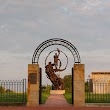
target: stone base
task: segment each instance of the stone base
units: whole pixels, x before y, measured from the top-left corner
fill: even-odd
[[[33,106],[31,107],[39,106],[39,102],[37,103],[31,102],[27,102],[27,106]]]
[[[27,102],[27,106],[39,106],[39,83],[40,81],[39,76],[40,78],[39,65],[37,64],[28,64],[28,91]],[[32,80],[33,81],[32,77],[29,76],[33,74],[34,72],[35,77],[34,75],[35,82],[33,84]]]
[[[64,94],[65,92],[65,90],[50,90],[50,94]]]
[[[85,79],[84,70],[84,64],[74,64],[74,70],[72,74],[73,74],[73,90],[74,94],[73,92],[73,97],[74,107],[85,107],[85,82],[84,77]]]

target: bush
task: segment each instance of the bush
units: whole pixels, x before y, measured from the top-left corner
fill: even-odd
[[[0,93],[4,93],[5,92],[5,88],[1,86],[0,87]]]
[[[50,93],[50,91],[52,87],[51,86],[47,84],[48,85],[43,85],[42,88],[42,92],[45,92]]]
[[[9,93],[13,93],[13,91],[9,89],[8,89],[4,92]]]

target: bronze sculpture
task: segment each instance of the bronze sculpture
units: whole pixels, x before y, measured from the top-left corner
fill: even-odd
[[[55,90],[60,90],[64,89],[64,85],[63,81],[59,76],[54,73],[59,72],[60,72],[65,70],[68,64],[68,58],[65,53],[61,51],[57,48],[57,50],[51,51],[46,58],[45,63],[45,71],[47,75],[47,78],[51,80],[49,81],[51,81],[53,85]],[[67,59],[67,63],[64,69],[61,69],[62,64],[60,59],[59,58],[60,52],[61,52],[65,55]],[[59,52],[57,53],[59,54],[55,53],[54,58],[54,63],[48,62],[50,63],[46,64],[47,59],[52,52],[54,52],[55,51]]]

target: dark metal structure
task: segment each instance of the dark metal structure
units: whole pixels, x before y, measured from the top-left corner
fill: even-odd
[[[72,83],[73,81],[72,86],[72,91],[74,91],[74,86],[73,88],[74,84],[74,69],[72,67]],[[74,97],[73,92],[72,93],[72,104],[74,104],[74,99],[73,101]]]
[[[40,79],[39,86],[39,104],[42,104],[42,70],[43,69],[39,68],[39,73],[40,71],[39,78]]]
[[[64,89],[64,85],[63,81],[60,77],[60,76],[55,74],[56,72],[60,72],[65,70],[68,64],[68,57],[67,56],[64,52],[60,51],[57,47],[57,50],[51,51],[48,55],[45,60],[45,71],[47,75],[47,78],[50,79],[51,83],[52,82],[54,90],[63,90]],[[59,56],[61,52],[62,53],[64,54],[66,59],[67,59],[67,62],[65,68],[61,69],[62,63],[60,58],[59,60]],[[57,53],[55,53],[54,58],[54,63],[51,63],[51,60],[50,63],[49,61],[47,65],[46,61],[47,63],[47,59],[52,52],[55,52],[53,51],[58,51],[58,55]]]
[[[40,55],[44,49],[50,46],[55,45],[60,45],[65,47],[70,50],[70,51],[72,54],[74,59],[74,63],[79,64],[81,63],[81,61],[79,53],[74,45],[68,41],[63,39],[57,38],[52,38],[54,39],[50,39],[45,41],[38,46],[35,51],[32,58],[32,64],[38,64]]]
[[[59,68],[59,70],[57,67],[57,71],[64,71],[66,68],[68,64],[68,58],[66,54],[62,51],[59,52],[62,53],[63,53],[66,58],[66,64],[64,69],[61,69],[61,68],[62,63]],[[52,52],[58,51],[59,50],[55,50],[51,51],[48,55],[45,60],[45,68],[47,64],[47,60],[49,56]],[[61,62],[61,61],[60,60],[60,62]]]
[[[24,80],[0,80],[0,105],[5,105],[3,104],[9,105],[7,104],[11,105],[9,104],[16,104],[14,105],[19,104],[26,104],[27,99],[25,98],[27,98],[26,93],[26,79],[22,79]]]

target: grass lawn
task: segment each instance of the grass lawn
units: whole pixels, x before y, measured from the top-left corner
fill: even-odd
[[[0,102],[5,103],[9,103],[7,102],[12,103],[19,103],[26,102],[26,94],[18,93],[0,93]]]
[[[72,104],[72,93],[65,93],[64,95],[68,103]]]
[[[21,103],[25,102],[23,103],[27,102],[27,94],[22,94],[12,93],[8,94],[10,93],[3,93],[1,94],[0,92],[0,103]],[[47,91],[43,91],[42,94],[42,100],[41,102],[43,105],[49,96],[51,94]]]
[[[43,91],[42,94],[42,99],[41,104],[44,104],[46,100],[47,100],[50,94],[49,92],[45,91]]]
[[[97,94],[89,93],[85,93],[85,102],[88,103],[110,103],[110,94]]]
[[[85,102],[88,103],[110,103],[110,94],[97,94],[89,93],[85,93]],[[68,103],[72,104],[72,93],[65,93],[64,95]]]

